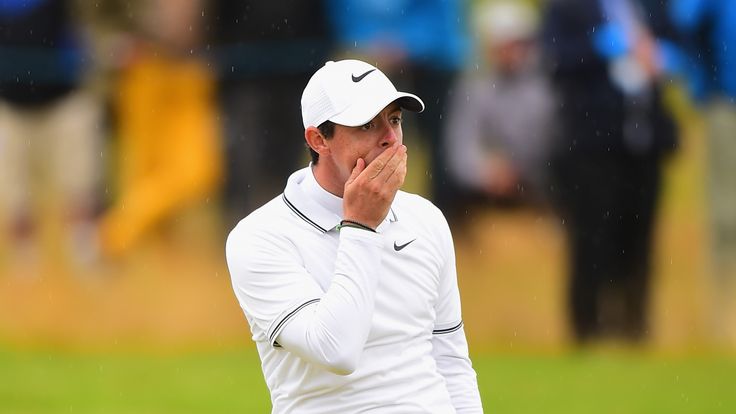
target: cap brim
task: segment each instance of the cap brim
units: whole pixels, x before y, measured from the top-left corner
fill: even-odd
[[[396,92],[393,94],[376,99],[366,100],[355,103],[339,114],[328,119],[337,124],[353,127],[363,125],[369,122],[385,108],[393,102],[397,102],[401,108],[414,112],[422,112],[425,107],[421,99],[414,94],[402,92]]]

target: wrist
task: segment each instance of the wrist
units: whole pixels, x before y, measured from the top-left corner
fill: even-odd
[[[366,224],[361,223],[361,222],[349,219],[343,219],[337,227],[338,231],[342,228],[345,227],[351,227],[369,231],[376,233],[376,229]]]

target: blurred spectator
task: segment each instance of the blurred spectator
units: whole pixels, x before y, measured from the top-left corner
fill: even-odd
[[[283,182],[304,160],[302,151],[293,146],[294,140],[302,136],[300,100],[302,91],[313,72],[324,64],[331,47],[323,0],[249,1],[211,0],[208,13],[211,24],[209,36],[213,42],[212,52],[218,69],[220,102],[222,107],[227,163],[224,197],[230,226],[282,191]]]
[[[220,156],[221,148],[214,92],[214,79],[203,60],[194,53],[200,39],[202,5],[200,0],[177,1],[158,0],[143,4],[139,33],[134,34],[128,45],[128,52],[113,89],[117,157],[114,174],[116,181],[114,201],[100,221],[101,248],[108,256],[118,256],[128,252],[162,221],[216,193],[222,167]]]
[[[89,60],[80,24],[74,17],[71,1],[57,0],[6,0],[0,2],[0,251],[12,256],[36,250],[38,237],[46,224],[58,227],[53,237],[41,246],[43,250],[62,248],[62,254],[71,253],[73,259],[86,261],[94,252],[93,224],[100,173],[100,125],[101,114],[99,101],[86,87]]]
[[[577,340],[584,341],[611,335],[634,341],[643,339],[648,331],[646,318],[650,283],[651,245],[663,163],[675,147],[675,133],[673,123],[660,102],[659,80],[667,62],[661,59],[662,36],[669,34],[666,12],[661,2],[626,0],[552,0],[547,5],[544,17],[543,40],[553,71],[553,80],[560,99],[558,104],[561,133],[557,139],[554,169],[558,207],[568,231],[570,261],[569,308],[573,331]]]
[[[516,204],[520,202],[538,203],[543,201],[546,190],[548,146],[553,124],[553,102],[550,88],[544,75],[540,70],[535,40],[538,16],[534,9],[522,2],[514,1],[483,2],[475,11],[476,20],[475,25],[479,37],[484,67],[466,72],[455,87],[450,105],[443,139],[451,181],[458,186],[453,210],[458,210],[455,216],[469,203]]]
[[[671,0],[670,9],[673,22],[682,34],[687,55],[683,65],[691,91],[706,119],[709,145],[710,214],[713,252],[713,270],[716,276],[715,291],[716,296],[714,322],[715,333],[736,345],[736,251],[736,152],[736,0]]]
[[[339,53],[345,57],[353,57],[375,64],[394,81],[398,89],[413,90],[427,101],[426,109],[417,122],[421,136],[426,139],[430,152],[430,171],[432,200],[446,212],[452,203],[452,194],[448,193],[448,186],[444,146],[441,139],[445,113],[452,92],[451,88],[459,72],[465,65],[469,45],[465,12],[466,2],[459,0],[328,0],[331,23],[336,29],[336,36],[339,43]]]

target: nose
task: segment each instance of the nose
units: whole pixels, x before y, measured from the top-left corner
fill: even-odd
[[[398,131],[397,131],[389,125],[387,125],[384,130],[382,136],[380,143],[380,147],[386,148],[392,146],[398,139]]]

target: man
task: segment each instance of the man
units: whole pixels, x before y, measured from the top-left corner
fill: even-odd
[[[226,252],[234,290],[249,323],[257,345],[275,413],[348,413],[375,410],[382,413],[482,413],[475,373],[470,362],[461,316],[453,247],[449,226],[440,211],[424,198],[399,191],[407,171],[407,149],[402,143],[402,109],[421,113],[425,104],[415,95],[398,92],[386,75],[373,66],[355,59],[328,63],[314,74],[304,90],[301,103],[306,142],[313,158],[310,166],[292,174],[283,193],[242,220],[228,237]]]
[[[548,149],[554,122],[554,101],[547,78],[541,70],[537,53],[537,11],[530,5],[523,2],[505,0],[480,4],[474,11],[475,21],[475,32],[479,41],[482,68],[464,73],[455,86],[452,99],[449,104],[443,136],[446,161],[454,192],[451,222],[455,217],[462,222],[467,216],[468,207],[491,204],[497,206],[543,205],[547,189]]]
[[[0,1],[0,268],[6,258],[10,263],[28,257],[33,261],[38,253],[45,258],[58,258],[72,266],[87,263],[95,257],[94,220],[99,198],[98,188],[103,171],[100,154],[102,147],[102,101],[92,86],[94,68],[85,35],[87,20],[80,19],[81,3],[68,0],[45,0],[25,1]]]
[[[555,202],[568,233],[570,278],[568,287],[569,313],[575,339],[581,343],[603,339],[612,336],[632,342],[645,340],[649,329],[647,319],[651,274],[652,242],[664,164],[676,146],[676,133],[672,119],[661,101],[661,86],[665,70],[660,47],[671,33],[662,4],[646,0],[554,0],[546,3],[541,36],[552,73],[552,81],[560,102],[558,106],[559,132],[553,140],[552,170]]]
[[[229,229],[243,217],[272,198],[283,189],[283,184],[290,174],[302,165],[301,151],[283,151],[294,137],[301,134],[299,99],[302,89],[311,76],[323,63],[331,48],[331,27],[327,21],[324,0],[291,0],[273,1],[251,0],[211,0],[206,3],[211,29],[211,55],[214,59],[218,77],[218,92],[223,132],[226,167],[223,191],[226,224]]]
[[[142,26],[129,34],[131,40],[126,53],[130,56],[120,68],[113,84],[110,103],[114,112],[117,155],[114,172],[116,195],[100,219],[99,239],[101,251],[109,258],[125,257],[136,250],[150,237],[160,231],[164,223],[199,205],[218,192],[222,174],[221,137],[216,106],[214,76],[201,56],[189,52],[201,46],[203,29],[201,15],[202,0],[179,1],[158,0],[140,3],[137,22]]]

